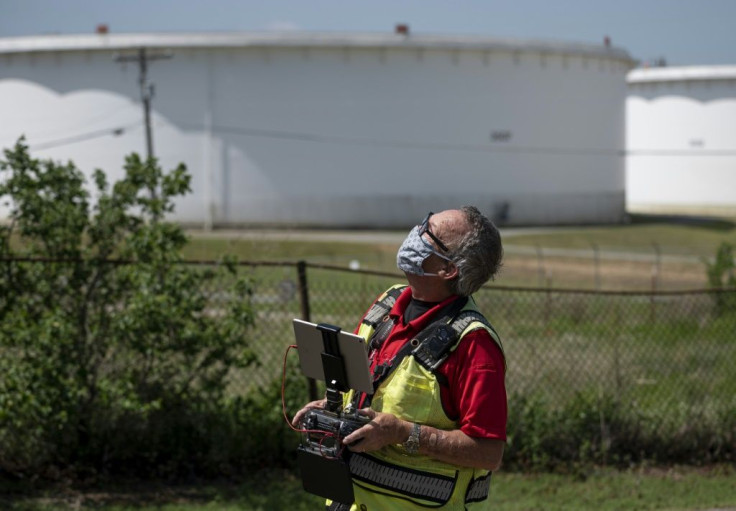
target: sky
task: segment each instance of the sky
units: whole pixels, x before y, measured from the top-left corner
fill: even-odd
[[[613,46],[625,49],[642,64],[662,59],[670,66],[736,65],[736,0],[332,0],[0,0],[0,37],[90,33],[100,24],[107,24],[111,33],[268,31],[283,30],[345,32],[391,32],[398,23],[408,24],[411,32],[419,34],[470,35],[490,37],[602,44],[605,37],[609,37]]]

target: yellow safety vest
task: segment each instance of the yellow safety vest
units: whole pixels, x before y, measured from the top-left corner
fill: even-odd
[[[369,453],[352,454],[349,462],[356,500],[350,511],[407,510],[437,508],[458,510],[471,509],[485,509],[490,485],[491,472],[487,470],[455,466],[421,455],[408,455],[402,445],[391,445]],[[412,356],[406,356],[374,393],[370,408],[380,412],[391,413],[401,419],[446,430],[457,429],[458,425],[445,414],[441,403],[440,386],[435,375]],[[465,314],[471,318],[457,328],[463,328],[452,350],[468,332],[481,328],[485,329],[503,351],[502,345],[495,331],[478,316]],[[375,325],[364,322],[357,333],[368,341],[375,331]],[[477,306],[470,297],[456,318],[466,311],[477,312]],[[393,289],[396,297],[399,286],[394,286],[380,297],[377,304],[382,302]],[[352,392],[345,396],[345,404],[350,403]],[[379,310],[375,304],[373,310]]]

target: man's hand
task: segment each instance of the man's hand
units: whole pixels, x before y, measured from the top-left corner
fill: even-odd
[[[310,410],[315,409],[324,409],[326,404],[326,398],[315,401],[310,402],[297,412],[292,421],[292,425],[299,428],[301,420],[306,413]]]
[[[492,470],[497,470],[500,466],[503,454],[505,442],[500,440],[469,437],[460,430],[442,430],[422,424],[419,452],[429,457],[455,465]],[[343,442],[354,452],[364,452],[377,450],[387,445],[404,443],[411,433],[412,423],[402,420],[391,414],[378,412],[368,409],[362,409],[360,413],[369,417],[372,421],[344,438]]]
[[[409,436],[412,425],[411,423],[400,419],[392,414],[377,412],[368,408],[360,409],[360,414],[370,418],[370,422],[360,428],[344,438],[343,441],[350,449],[356,452],[364,452],[377,450],[387,445],[404,443]]]

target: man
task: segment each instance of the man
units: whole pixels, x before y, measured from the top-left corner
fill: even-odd
[[[397,253],[397,265],[405,274],[409,286],[394,286],[381,296],[368,311],[356,331],[370,343],[370,360],[375,382],[373,396],[350,394],[345,398],[372,420],[343,439],[352,453],[349,461],[356,499],[350,510],[457,509],[482,509],[487,502],[491,472],[500,466],[506,438],[505,362],[501,344],[495,331],[477,310],[471,295],[496,274],[501,264],[502,248],[500,236],[496,227],[473,206],[429,215],[410,232]],[[296,425],[308,409],[325,407],[325,400],[310,403],[294,417]],[[334,502],[328,509],[349,509]]]

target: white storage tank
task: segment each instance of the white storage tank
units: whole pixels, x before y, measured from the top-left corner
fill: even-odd
[[[736,216],[736,66],[711,66],[638,69],[630,72],[627,78],[629,93],[627,101],[627,204],[630,211],[643,213]]]
[[[405,31],[382,34],[289,33],[181,34],[47,36],[0,39],[0,145],[8,147],[24,132],[35,156],[74,161],[87,173],[102,167],[113,179],[120,176],[124,154],[146,152],[137,63],[116,61],[145,49],[148,60],[148,77],[155,87],[153,102],[153,149],[166,169],[184,161],[193,175],[193,192],[179,203],[174,220],[207,226],[282,225],[349,227],[407,227],[430,211],[472,203],[504,225],[620,222],[625,213],[624,167],[626,75],[633,63],[627,52],[610,46],[409,34]]]

